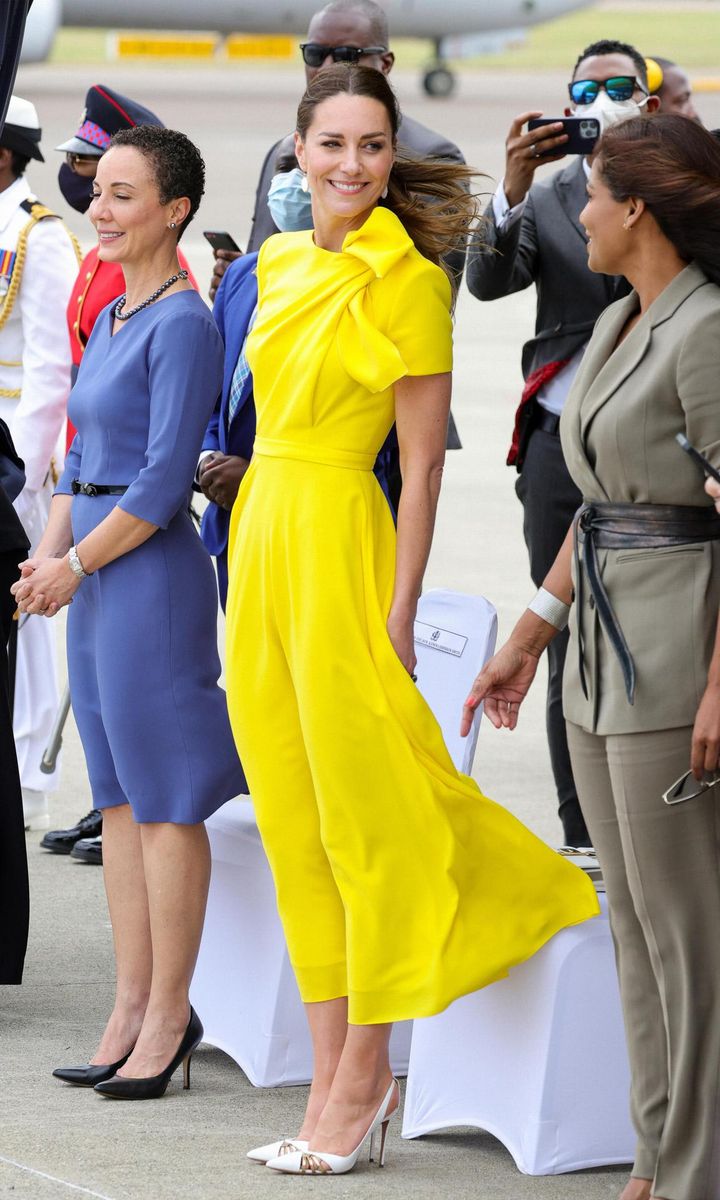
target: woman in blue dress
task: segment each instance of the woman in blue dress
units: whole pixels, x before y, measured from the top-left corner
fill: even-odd
[[[57,1069],[59,1078],[125,1099],[161,1096],[173,1071],[183,1061],[188,1085],[189,1057],[202,1036],[202,1025],[189,1007],[188,992],[202,929],[211,864],[203,820],[230,798],[247,790],[231,735],[216,643],[217,594],[210,559],[188,515],[188,499],[204,431],[222,384],[223,348],[211,315],[177,263],[177,240],[197,209],[203,191],[204,165],[196,148],[180,132],[140,126],[117,135],[99,164],[89,213],[98,233],[100,259],[122,264],[127,294],[100,314],[87,347],[68,411],[78,431],[53,501],[46,534],[13,589],[21,611],[51,616],[68,603],[68,664],[73,706],[87,761],[95,807],[102,808],[104,873],[115,946],[117,982],[115,1005],[95,1055],[87,1066]]]

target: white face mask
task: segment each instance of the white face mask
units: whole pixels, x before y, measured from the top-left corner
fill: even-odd
[[[642,115],[642,108],[647,102],[648,96],[639,102],[633,99],[625,101],[615,101],[610,98],[605,90],[601,89],[593,102],[588,105],[573,106],[573,111],[576,116],[594,118],[599,121],[601,135],[610,127],[623,121]]]

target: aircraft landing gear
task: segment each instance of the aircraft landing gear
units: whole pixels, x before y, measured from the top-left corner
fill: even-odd
[[[423,79],[423,88],[428,95],[435,98],[447,98],[454,92],[456,85],[456,77],[442,61],[426,69]]]
[[[426,69],[423,76],[423,88],[428,95],[435,98],[447,98],[454,92],[456,85],[456,78],[454,74],[449,68],[443,54],[443,47],[442,40],[436,40],[434,46],[435,53],[433,62]]]

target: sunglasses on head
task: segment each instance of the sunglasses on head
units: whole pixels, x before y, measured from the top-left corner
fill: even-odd
[[[381,46],[362,47],[350,46],[333,46],[317,43],[302,43],[300,47],[304,62],[308,67],[320,68],[330,55],[334,63],[344,63],[357,64],[362,56],[384,54],[388,48]]]
[[[648,95],[647,90],[641,81],[632,76],[617,76],[602,80],[577,80],[570,83],[568,87],[571,100],[576,105],[588,105],[595,101],[601,89],[605,90],[610,99],[618,102],[630,100],[637,89]]]

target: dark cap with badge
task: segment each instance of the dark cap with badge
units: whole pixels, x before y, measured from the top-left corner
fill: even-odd
[[[98,84],[90,87],[85,97],[85,106],[76,135],[56,147],[59,152],[99,157],[105,152],[113,135],[120,130],[142,125],[164,127],[158,117],[147,108],[103,85]]]
[[[27,158],[35,159],[42,162],[44,158],[40,150],[41,130],[36,109],[32,103],[13,94],[9,102],[5,124],[0,135],[0,146],[13,151]]]

